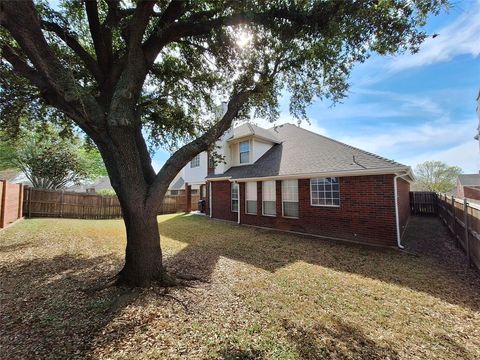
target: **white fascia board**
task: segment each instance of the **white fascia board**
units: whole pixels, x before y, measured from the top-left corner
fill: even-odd
[[[357,176],[380,175],[390,174],[394,175],[400,172],[406,172],[412,177],[410,168],[405,166],[405,167],[388,168],[384,168],[363,170],[352,170],[332,172],[326,172],[306,173],[302,174],[282,175],[259,177],[245,178],[233,179],[239,182],[258,181],[270,180],[283,179],[300,179],[304,178],[327,177],[338,177]]]

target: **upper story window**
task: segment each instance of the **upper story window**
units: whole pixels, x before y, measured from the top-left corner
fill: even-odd
[[[262,208],[263,215],[270,216],[276,216],[276,190],[275,181],[263,181],[262,188]]]
[[[234,212],[238,212],[239,208],[239,184],[237,183],[232,183],[231,186],[231,211]]]
[[[299,210],[298,187],[298,180],[282,180],[282,206],[283,216],[286,217],[299,218]]]
[[[257,182],[246,182],[245,189],[245,197],[246,201],[245,208],[245,212],[248,214],[257,214]]]
[[[240,142],[239,146],[240,156],[240,162],[241,164],[250,162],[250,142],[248,141],[242,141],[244,142]]]
[[[318,178],[310,179],[310,186],[311,206],[340,206],[340,202],[339,181],[337,177],[328,177],[324,178]]]
[[[191,160],[190,165],[191,168],[199,167],[200,165],[200,154],[197,155]]]

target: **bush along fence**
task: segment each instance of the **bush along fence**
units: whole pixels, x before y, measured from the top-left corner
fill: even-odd
[[[121,207],[117,196],[105,196],[92,193],[80,193],[64,191],[29,188],[25,188],[23,204],[23,211],[24,215],[30,218],[35,217],[77,218],[80,219],[113,219],[122,217]],[[159,214],[174,213],[180,211],[184,211],[186,202],[185,196],[174,196],[166,195],[160,207]]]
[[[5,227],[11,223],[21,218],[23,213],[22,204],[23,206],[23,193],[24,195],[23,185],[19,184],[14,184],[10,183],[5,180],[0,180],[0,229]]]

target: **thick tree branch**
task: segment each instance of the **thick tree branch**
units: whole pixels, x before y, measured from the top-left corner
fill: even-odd
[[[231,97],[226,112],[220,120],[200,137],[185,145],[175,152],[167,161],[157,174],[153,183],[150,187],[146,206],[156,208],[160,203],[170,183],[178,173],[188,162],[194,156],[208,149],[229,128],[241,109],[243,105],[247,102],[251,95],[257,92],[257,88],[241,91]]]
[[[314,27],[318,30],[324,28],[329,24],[335,21],[335,17],[339,14],[343,3],[339,1],[333,3],[333,5],[325,4],[325,11],[312,14],[302,14],[289,8],[281,9],[274,9],[259,13],[253,12],[249,12],[235,13],[230,15],[215,17],[218,13],[210,12],[205,12],[192,14],[187,19],[180,21],[176,21],[162,31],[158,28],[150,38],[145,41],[143,48],[147,60],[151,65],[160,51],[168,44],[179,40],[186,37],[205,35],[215,29],[245,24],[270,25],[274,24],[280,20],[287,21],[293,24],[299,25],[304,28],[310,26]]]
[[[73,108],[60,97],[57,94],[44,77],[37,71],[26,63],[17,53],[14,49],[5,44],[2,48],[3,57],[11,64],[15,72],[16,72],[30,81],[33,85],[37,87],[42,97],[49,104],[56,107],[61,111],[63,111],[69,115],[73,119],[79,122],[79,126],[85,126],[81,114],[77,112],[75,108]]]
[[[73,33],[68,30],[63,28],[59,25],[53,22],[45,21],[41,21],[42,28],[48,31],[55,33],[58,37],[64,41],[66,45],[70,47],[75,53],[83,62],[87,68],[98,82],[103,82],[103,75],[96,61],[80,44]]]
[[[129,28],[129,40],[127,54],[124,68],[116,85],[116,90],[113,95],[109,113],[108,123],[112,125],[120,125],[122,126],[133,125],[129,123],[130,119],[135,118],[134,107],[141,93],[141,90],[148,71],[142,49],[142,40],[150,19],[156,1],[143,1],[138,4]]]
[[[102,123],[104,118],[104,112],[98,104],[92,95],[88,94],[74,78],[72,73],[66,70],[60,61],[52,52],[42,33],[40,20],[34,5],[32,1],[21,1],[19,2],[2,2],[2,13],[5,15],[2,20],[2,26],[5,27],[20,46],[23,52],[32,63],[34,67],[48,83],[55,95],[51,100],[61,100],[61,106],[66,103],[71,109],[75,109],[75,114],[81,114],[84,122],[89,124],[94,127]]]
[[[108,71],[109,66],[111,61],[111,44],[107,44],[104,37],[104,32],[100,22],[97,4],[97,0],[84,0],[85,8],[89,25],[89,27],[98,61],[101,67],[104,72]]]

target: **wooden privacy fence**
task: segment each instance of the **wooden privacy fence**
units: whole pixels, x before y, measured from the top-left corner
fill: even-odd
[[[105,196],[94,194],[30,188],[26,188],[24,198],[24,214],[29,217],[49,217],[68,218],[91,219],[108,219],[121,218],[122,216],[119,200],[116,196]],[[159,214],[174,213],[185,209],[186,200],[185,196],[176,196],[166,195],[160,207]]]
[[[469,266],[474,265],[480,270],[480,204],[471,202],[466,199],[458,199],[452,196],[448,196],[443,194],[438,194],[437,199],[437,207],[439,216],[446,225],[455,238],[456,244],[462,248],[465,252],[468,260]]]
[[[69,218],[92,219],[108,219],[119,218],[122,216],[119,202],[116,196],[105,196],[93,194],[29,188],[25,189],[24,204],[24,214],[29,217],[50,217]]]
[[[0,180],[0,228],[4,228],[9,224],[22,217],[23,191],[23,185],[19,184],[14,184],[10,183],[5,180]]]
[[[411,213],[417,215],[437,215],[437,194],[434,192],[410,192],[410,205]]]

